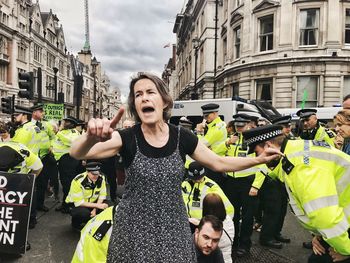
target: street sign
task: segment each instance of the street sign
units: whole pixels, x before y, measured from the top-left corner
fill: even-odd
[[[29,216],[32,198],[32,194],[34,185],[34,174],[21,174],[0,172],[0,252],[12,254],[24,254],[25,252],[27,237],[29,220]]]
[[[64,115],[64,104],[44,104],[45,120],[59,120],[63,119]]]

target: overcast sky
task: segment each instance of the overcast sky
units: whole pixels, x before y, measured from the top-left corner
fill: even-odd
[[[163,48],[167,43],[176,43],[176,36],[172,32],[176,14],[180,12],[185,0],[89,0],[90,39],[91,51],[102,64],[102,66],[111,80],[112,86],[119,87],[123,94],[127,96],[130,78],[133,74],[139,71],[149,71],[160,75],[164,67],[171,55],[171,48]],[[75,54],[83,48],[85,40],[84,13],[84,0],[39,0],[40,8],[43,13],[52,9],[53,13],[57,15],[63,27],[67,49]]]

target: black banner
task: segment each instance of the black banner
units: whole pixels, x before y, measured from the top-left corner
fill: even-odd
[[[24,254],[27,238],[30,208],[34,183],[34,174],[15,174],[0,172],[0,253],[20,254]]]

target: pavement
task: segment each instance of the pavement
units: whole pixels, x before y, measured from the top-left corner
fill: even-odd
[[[38,212],[38,223],[35,229],[29,230],[28,239],[31,245],[31,249],[24,255],[20,256],[8,255],[0,254],[0,263],[7,262],[15,262],[24,263],[28,262],[45,263],[58,263],[70,262],[74,253],[76,245],[79,239],[79,234],[72,229],[70,225],[70,216],[55,211],[55,207],[59,205],[54,199],[47,198],[46,205],[51,208],[48,213]],[[291,244],[285,244],[282,249],[268,249],[259,245],[258,242],[259,233],[254,230],[253,237],[253,246],[250,256],[236,260],[235,263],[242,263],[249,262],[256,263],[260,262],[275,263],[288,263],[292,262],[299,263],[306,263],[308,257],[312,251],[302,248],[302,242],[311,240],[311,235],[300,226],[296,221],[294,216],[288,211],[283,231],[283,235],[291,238]]]

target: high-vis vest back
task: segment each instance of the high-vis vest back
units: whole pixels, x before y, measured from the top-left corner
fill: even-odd
[[[278,176],[280,180],[284,181],[289,196],[291,208],[298,219],[305,228],[323,237],[328,244],[341,254],[346,255],[350,255],[350,240],[347,232],[350,226],[350,156],[332,147],[325,142],[320,141],[298,140],[289,140],[286,145],[284,152],[286,156],[274,170],[269,174],[274,174]]]
[[[213,181],[207,177],[203,177],[202,181],[198,183],[194,183],[192,187],[190,182],[186,180],[182,184],[182,194],[185,204],[189,218],[195,218],[200,220],[202,218],[203,202],[204,197],[209,193],[214,193],[218,194],[221,198],[225,206],[226,212],[229,217],[233,218],[234,210],[233,206],[228,199],[220,187]]]
[[[86,225],[81,231],[81,235],[75,251],[74,255],[72,259],[72,263],[88,263],[92,262],[97,263],[105,263],[107,260],[107,254],[109,242],[112,230],[114,215],[113,210],[114,212],[115,207],[109,207],[89,221]]]
[[[35,125],[35,124],[31,122],[27,122],[21,126],[17,129],[13,138],[12,137],[12,141],[17,142],[23,144],[29,148],[34,154],[39,155],[40,144],[41,140],[41,132],[40,128]]]
[[[54,156],[57,161],[65,154],[69,153],[72,143],[80,136],[79,132],[75,129],[66,129],[61,131],[60,131],[56,134],[56,138],[55,139],[52,143],[52,149]]]

